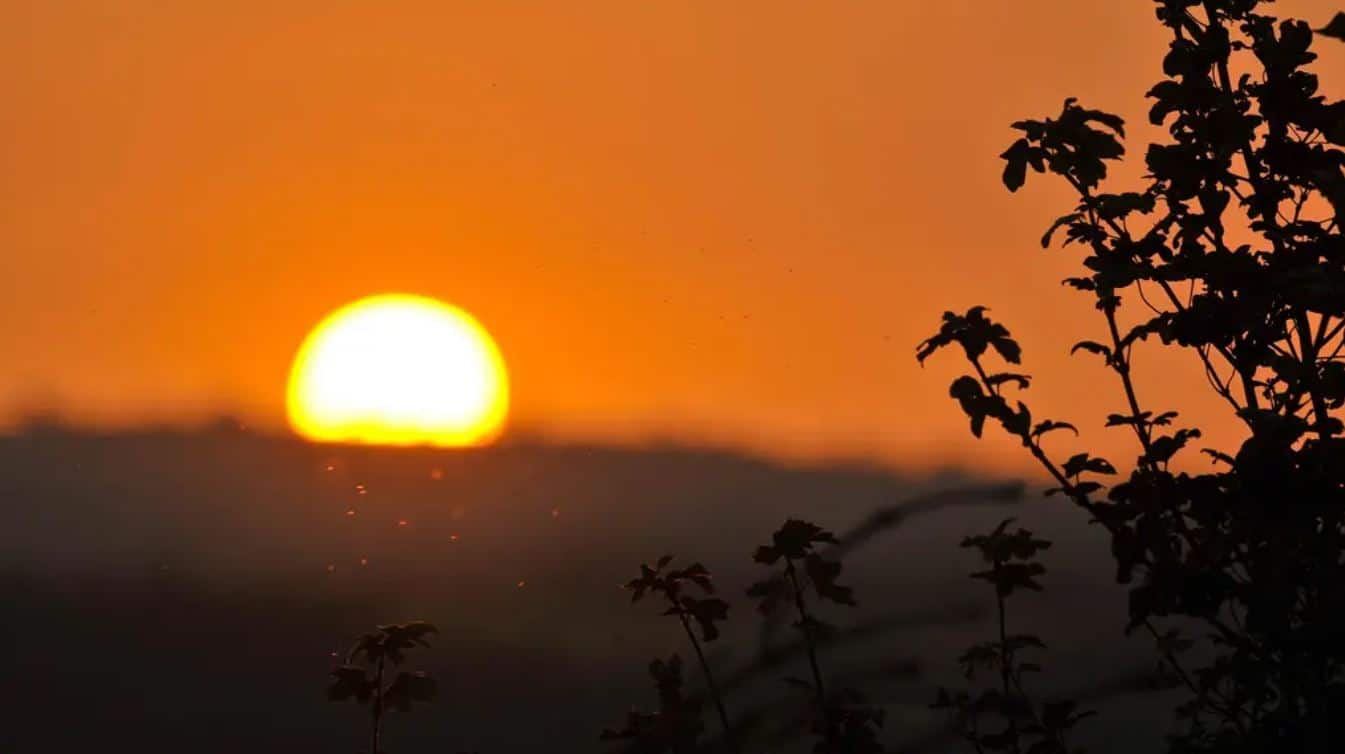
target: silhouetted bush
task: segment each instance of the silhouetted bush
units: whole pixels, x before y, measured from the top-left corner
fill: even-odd
[[[1064,282],[1095,299],[1103,334],[1071,348],[1099,356],[1115,378],[1126,409],[1105,422],[1134,435],[1139,453],[1124,479],[1109,485],[1102,480],[1119,473],[1112,463],[1082,451],[1060,462],[1044,447],[1047,434],[1074,426],[1037,417],[1008,391],[1028,388],[1029,376],[993,367],[994,360],[1019,365],[1021,351],[1006,328],[988,318],[983,307],[945,315],[941,330],[918,347],[919,360],[956,343],[973,369],[950,387],[979,437],[988,418],[996,421],[1047,469],[1062,494],[1109,531],[1118,582],[1130,585],[1128,630],[1150,633],[1171,682],[1189,693],[1176,712],[1186,726],[1170,740],[1175,752],[1338,751],[1345,734],[1345,443],[1339,411],[1345,403],[1345,240],[1345,103],[1320,96],[1309,24],[1264,16],[1259,0],[1159,0],[1156,15],[1172,38],[1161,65],[1166,78],[1149,90],[1151,123],[1167,126],[1170,140],[1148,146],[1144,185],[1122,194],[1102,190],[1109,162],[1124,156],[1122,118],[1066,100],[1059,116],[1013,124],[1023,135],[1004,152],[1004,184],[1014,192],[1025,184],[1028,168],[1066,180],[1080,199],[1048,228],[1042,246],[1063,230],[1065,244],[1083,248],[1083,273]],[[1133,357],[1135,345],[1148,339],[1189,353],[1200,362],[1212,388],[1240,423],[1246,437],[1237,449],[1202,448],[1216,470],[1194,474],[1172,468],[1173,459],[1202,435],[1196,427],[1177,427],[1178,411],[1142,403]],[[1345,40],[1345,13],[1319,32]],[[994,661],[1006,674],[1011,663],[1003,647]]]

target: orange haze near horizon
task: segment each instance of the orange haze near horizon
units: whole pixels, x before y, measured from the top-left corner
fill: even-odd
[[[1091,301],[1058,285],[1075,268],[1076,252],[1038,249],[1040,232],[1071,203],[1062,186],[1040,179],[1014,197],[1000,186],[998,153],[1010,142],[1009,121],[1055,112],[1066,95],[1127,116],[1136,157],[1149,135],[1143,94],[1156,79],[1164,39],[1148,2],[619,2],[152,2],[35,1],[0,3],[0,130],[0,416],[11,423],[37,409],[96,426],[194,422],[226,412],[262,427],[283,427],[286,376],[299,343],[327,312],[384,290],[434,296],[473,313],[498,342],[511,376],[511,427],[556,437],[624,442],[657,438],[735,446],[792,458],[852,456],[900,466],[958,463],[1002,469],[1023,468],[1021,449],[992,430],[977,444],[945,388],[960,366],[951,354],[919,369],[912,355],[944,310],[986,304],[1016,332],[1037,385],[1027,395],[1036,415],[1077,422],[1092,447],[1122,455],[1131,449],[1124,432],[1100,429],[1119,397],[1096,360],[1067,357],[1068,345],[1097,331]],[[1161,411],[1207,393],[1192,359],[1142,351],[1137,364],[1141,398]],[[1338,2],[1280,2],[1278,12],[1325,24]],[[1345,80],[1345,46],[1317,44],[1328,86]],[[1231,437],[1213,400],[1195,399],[1188,419]]]

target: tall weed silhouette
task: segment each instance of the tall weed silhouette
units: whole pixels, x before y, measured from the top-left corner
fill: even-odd
[[[1027,692],[1025,677],[1042,670],[1040,663],[1023,660],[1024,653],[1047,648],[1042,639],[1034,634],[1009,633],[1007,599],[1021,589],[1043,590],[1037,578],[1045,573],[1045,566],[1036,560],[1037,553],[1052,546],[1049,541],[1037,538],[1028,529],[1007,530],[1013,519],[1006,519],[988,534],[966,537],[961,547],[977,549],[988,568],[971,574],[971,578],[990,582],[995,594],[998,633],[993,639],[971,646],[958,660],[966,680],[973,681],[983,670],[995,673],[998,682],[978,691],[950,691],[941,689],[933,708],[951,712],[950,726],[977,751],[1016,754],[1066,754],[1071,751],[1066,742],[1068,731],[1090,713],[1076,711],[1077,702],[1065,698],[1037,704]],[[986,730],[991,723],[997,726],[995,730]]]
[[[327,690],[330,701],[354,700],[369,706],[371,719],[369,754],[384,754],[380,744],[384,714],[389,708],[408,713],[415,702],[426,702],[437,696],[437,685],[434,679],[421,671],[402,671],[388,681],[389,663],[395,668],[405,660],[405,652],[415,647],[428,647],[428,635],[438,633],[433,625],[423,621],[414,621],[409,623],[381,625],[355,642],[343,664],[332,670],[333,681]]]
[[[661,596],[669,605],[663,614],[677,617],[693,648],[717,711],[727,742],[736,751],[732,726],[723,699],[701,645],[701,641],[710,642],[720,637],[718,623],[727,619],[729,604],[715,597],[696,597],[685,592],[688,586],[695,586],[707,594],[713,594],[715,590],[711,572],[698,562],[684,568],[664,571],[674,558],[670,555],[664,555],[652,566],[641,564],[641,575],[626,584],[626,588],[632,591],[632,602],[639,602],[648,592]],[[661,697],[665,679],[673,670],[657,670],[651,666],[651,674],[660,688]],[[675,654],[666,667],[670,668],[680,661]],[[698,627],[701,635],[699,640],[693,624]]]
[[[816,604],[810,605],[810,600],[852,606],[856,605],[851,588],[837,582],[842,569],[841,562],[824,556],[819,550],[819,545],[833,545],[839,543],[834,535],[812,523],[790,518],[773,534],[771,543],[757,547],[754,559],[758,563],[779,568],[768,578],[753,584],[747,594],[758,600],[758,610],[768,615],[789,604],[797,616],[794,626],[800,631],[812,679],[788,679],[813,697],[815,715],[809,728],[820,740],[813,750],[819,754],[865,753],[882,751],[876,737],[883,722],[882,710],[866,706],[860,693],[852,689],[829,692],[817,655],[822,636],[835,630],[816,616]]]

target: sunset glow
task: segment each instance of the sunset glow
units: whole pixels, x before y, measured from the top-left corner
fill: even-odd
[[[385,294],[359,300],[332,313],[313,329],[296,354],[287,389],[287,408],[291,426],[303,436],[318,441],[397,445],[469,446],[492,440],[503,426],[508,404],[508,380],[503,360],[492,338],[469,313],[430,298],[404,294]]]

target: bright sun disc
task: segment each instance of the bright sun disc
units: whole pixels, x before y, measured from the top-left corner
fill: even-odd
[[[336,310],[314,328],[296,354],[288,383],[287,407],[290,423],[299,434],[317,441],[402,445],[468,446],[487,442],[501,431],[508,405],[507,375],[500,353],[486,330],[467,312],[430,298],[405,294],[385,294],[362,299]]]

